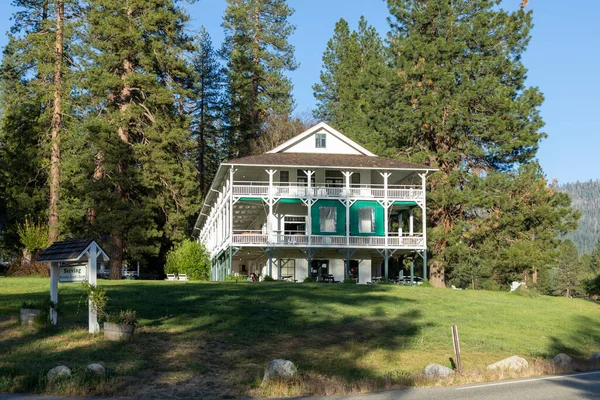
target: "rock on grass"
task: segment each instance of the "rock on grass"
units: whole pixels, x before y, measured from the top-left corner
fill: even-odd
[[[71,369],[66,366],[62,365],[63,366],[58,366],[50,370],[47,374],[47,379],[51,380],[62,377],[67,377],[71,376]]]
[[[528,367],[528,363],[525,359],[515,355],[499,361],[495,363],[488,366],[487,367],[488,370],[504,369],[505,370],[512,370],[514,371],[523,369]]]
[[[454,374],[454,371],[450,368],[437,364],[429,364],[425,369],[423,374],[425,378],[445,378],[449,376]]]

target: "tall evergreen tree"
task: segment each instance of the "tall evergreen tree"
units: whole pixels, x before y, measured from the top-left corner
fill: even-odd
[[[295,28],[287,22],[293,11],[284,0],[227,0],[228,5],[225,12],[223,25],[225,32],[225,41],[221,52],[227,63],[227,87],[228,97],[227,112],[229,157],[247,155],[253,141],[258,140],[263,133],[263,124],[268,114],[289,114],[294,106],[291,92],[292,86],[290,80],[284,74],[297,68],[297,64],[294,58],[294,47],[287,41]]]
[[[76,29],[80,20],[79,2],[75,0],[14,0],[13,5],[18,10],[14,15],[8,43],[4,53],[2,72],[2,127],[0,131],[0,152],[4,161],[1,167],[6,178],[3,182],[3,189],[9,222],[12,227],[26,215],[35,215],[38,220],[47,219],[51,229],[51,237],[54,241],[59,233],[58,216],[59,211],[60,139],[61,131],[70,124],[63,121],[63,113],[72,114],[72,100],[66,99],[64,87],[72,83],[72,60],[77,58],[75,47],[70,45],[75,41]],[[9,234],[4,237],[14,244],[15,235],[10,233],[15,229],[9,229]],[[44,209],[40,208],[43,199],[46,203]]]
[[[111,257],[111,278],[119,278],[123,261],[157,254],[173,241],[180,241],[189,234],[189,220],[194,209],[197,195],[193,164],[190,156],[193,146],[186,116],[182,111],[181,99],[190,96],[184,82],[189,82],[190,71],[186,62],[185,52],[192,50],[190,38],[183,33],[187,16],[170,0],[157,0],[150,2],[143,0],[87,0],[86,5],[86,34],[84,41],[89,50],[81,79],[83,90],[89,95],[84,124],[82,154],[78,166],[88,174],[81,186],[71,188],[78,193],[72,203],[76,205],[71,211],[71,222],[84,224],[78,228],[101,237],[108,234],[107,246]],[[82,203],[87,205],[88,215],[75,216]]]
[[[499,8],[500,0],[459,0],[450,2],[441,0],[388,0],[391,15],[390,54],[398,80],[389,95],[396,100],[395,107],[398,113],[397,127],[403,134],[388,137],[386,145],[396,149],[402,157],[441,169],[430,180],[432,191],[430,215],[434,255],[431,270],[431,280],[436,285],[443,286],[448,248],[461,240],[456,228],[479,214],[482,199],[473,189],[473,177],[484,177],[496,171],[511,171],[517,166],[532,162],[541,139],[546,136],[539,130],[544,126],[538,111],[544,97],[538,89],[525,86],[526,70],[520,59],[530,39],[531,13],[522,9],[510,13]],[[500,210],[504,210],[507,205],[499,204]],[[510,241],[501,247],[512,246]]]
[[[571,297],[584,294],[582,284],[581,285],[585,272],[585,267],[582,262],[575,244],[570,240],[565,240],[561,245],[559,249],[560,253],[558,259],[558,273],[556,277],[555,292],[558,295],[562,295],[566,297]]]
[[[189,107],[189,112],[192,118],[191,125],[192,132],[197,143],[196,166],[198,170],[200,182],[199,182],[201,197],[204,198],[214,175],[225,153],[224,142],[222,138],[223,128],[223,90],[224,86],[223,69],[218,61],[218,53],[214,50],[210,36],[203,26],[196,39],[197,50],[192,57],[193,77],[192,92]]]

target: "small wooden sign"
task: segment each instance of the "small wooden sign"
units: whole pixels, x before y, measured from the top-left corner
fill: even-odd
[[[462,372],[462,368],[460,354],[460,346],[457,327],[458,326],[454,325],[452,327],[452,333],[454,349],[456,360],[456,364],[458,372],[460,373]]]
[[[59,282],[63,283],[82,282],[87,280],[87,264],[76,264],[78,265],[59,266]]]

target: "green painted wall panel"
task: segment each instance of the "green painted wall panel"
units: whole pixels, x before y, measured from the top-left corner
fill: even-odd
[[[384,236],[385,232],[384,225],[384,208],[376,201],[368,201],[356,201],[350,208],[350,236]],[[369,233],[359,233],[359,208],[373,208],[374,212],[375,232]]]
[[[312,235],[322,235],[341,236],[345,236],[346,224],[346,214],[345,207],[339,200],[318,200],[312,207],[311,211],[312,227]],[[337,215],[336,226],[336,232],[320,232],[320,207],[335,207]]]

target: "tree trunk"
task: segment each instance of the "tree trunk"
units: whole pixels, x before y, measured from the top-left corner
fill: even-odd
[[[432,286],[441,288],[445,288],[445,273],[443,264],[438,261],[436,261],[431,264],[430,269],[430,274],[429,281]]]
[[[54,91],[53,116],[51,126],[51,141],[52,145],[51,156],[50,183],[49,214],[49,242],[55,242],[58,238],[59,221],[58,212],[58,205],[60,194],[60,137],[62,122],[62,74],[63,52],[63,35],[64,13],[64,0],[57,0],[57,12],[56,29],[55,50]]]
[[[111,234],[112,249],[110,259],[110,273],[109,278],[112,280],[118,280],[122,279],[122,269],[124,250],[124,240],[119,232]]]
[[[199,157],[200,187],[201,193],[201,198],[205,198],[206,193],[207,189],[206,187],[205,168],[205,159],[206,155],[205,146],[206,148],[205,141],[205,96],[206,96],[204,88],[206,83],[203,78],[201,86],[200,101],[200,118],[199,141],[199,148],[200,152]]]

